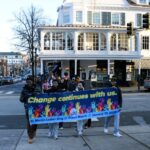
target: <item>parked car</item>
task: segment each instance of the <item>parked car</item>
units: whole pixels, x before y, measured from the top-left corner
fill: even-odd
[[[0,86],[3,85],[3,78],[4,77],[0,76]]]
[[[144,88],[150,90],[150,76],[149,76],[145,78],[144,83]]]
[[[13,84],[13,78],[9,76],[7,76],[3,78],[3,84]]]
[[[19,76],[17,76],[13,78],[13,81],[14,83],[22,81],[22,78]]]

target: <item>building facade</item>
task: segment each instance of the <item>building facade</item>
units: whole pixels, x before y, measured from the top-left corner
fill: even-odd
[[[4,63],[1,66],[0,64],[1,69],[0,70],[1,76],[10,76],[8,75],[12,76],[19,75],[23,69],[23,63],[24,65],[23,56],[21,53],[15,52],[0,52],[0,61]]]
[[[142,29],[143,23],[142,18],[143,14],[150,12],[149,0],[78,0],[64,0],[63,4],[58,8],[58,17],[56,26],[43,26],[39,27],[40,34],[41,40],[41,50],[39,56],[41,63],[41,73],[45,73],[51,71],[56,71],[60,75],[67,71],[72,78],[75,75],[79,75],[81,79],[85,80],[90,79],[93,81],[100,81],[106,78],[116,76],[118,80],[122,84],[127,82],[136,80],[138,74],[141,75],[141,69],[143,62],[149,60],[150,56],[150,29]],[[134,34],[131,36],[127,35],[127,23],[133,22],[134,28]],[[150,65],[147,65],[146,71],[146,75],[150,75],[149,68]]]

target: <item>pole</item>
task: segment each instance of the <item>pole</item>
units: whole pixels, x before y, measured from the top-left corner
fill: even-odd
[[[36,75],[36,68],[37,64],[36,60],[37,62],[36,56],[37,58],[37,48],[35,48],[35,56],[34,57],[35,61],[34,59],[35,63],[35,77]]]
[[[34,53],[32,48],[31,50],[31,57],[32,69],[32,74],[34,80]]]

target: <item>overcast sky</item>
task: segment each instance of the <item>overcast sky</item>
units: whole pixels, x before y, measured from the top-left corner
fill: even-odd
[[[0,10],[0,52],[9,51],[15,51],[14,47],[12,45],[13,32],[12,29],[13,25],[12,21],[14,18],[13,13],[16,13],[21,11],[21,9],[24,9],[29,8],[32,4],[38,8],[42,8],[44,10],[43,13],[45,15],[51,19],[53,24],[56,24],[57,16],[57,8],[62,4],[63,0],[0,0],[1,1]]]

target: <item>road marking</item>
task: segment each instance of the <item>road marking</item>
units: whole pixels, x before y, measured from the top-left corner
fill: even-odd
[[[92,118],[91,121],[94,122],[99,121],[99,119],[97,118]],[[71,120],[73,121],[69,121],[72,122],[76,122],[76,120]],[[86,120],[87,120],[87,119],[86,118]]]
[[[0,128],[6,128],[8,126],[2,125],[0,125]]]
[[[133,120],[140,125],[147,125],[147,124],[142,116],[135,116],[134,115]]]
[[[4,93],[6,94],[11,94],[15,92],[13,91],[9,91],[9,92]]]

